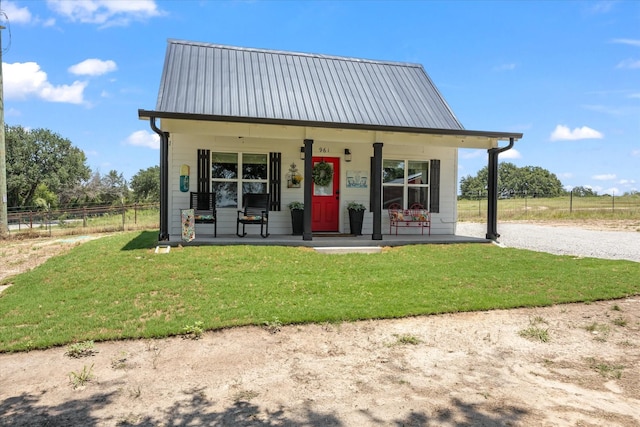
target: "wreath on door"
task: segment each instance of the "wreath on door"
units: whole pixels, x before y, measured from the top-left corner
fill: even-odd
[[[328,185],[331,181],[333,176],[333,170],[330,164],[326,162],[322,161],[314,165],[312,172],[312,176],[314,184],[318,186],[324,186]]]

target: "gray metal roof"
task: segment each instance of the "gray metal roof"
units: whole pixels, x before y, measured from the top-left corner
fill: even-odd
[[[156,108],[156,112],[235,118],[261,121],[310,122],[330,123],[334,125],[381,126],[387,128],[423,128],[457,130],[464,129],[421,65],[408,63],[387,62],[341,57],[236,47],[176,40],[169,40]]]

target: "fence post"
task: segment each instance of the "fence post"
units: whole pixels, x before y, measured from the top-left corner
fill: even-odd
[[[125,206],[126,205],[122,204],[122,231],[125,231],[125,221],[126,211]]]
[[[137,207],[138,205],[136,201],[134,204],[134,224],[138,225],[137,224]]]
[[[571,215],[572,214],[572,210],[573,194],[573,190],[571,190],[570,193],[570,205],[569,209]]]
[[[615,191],[612,191],[612,211],[615,212]]]
[[[87,226],[87,221],[86,208],[87,207],[83,206],[83,228],[86,228]]]

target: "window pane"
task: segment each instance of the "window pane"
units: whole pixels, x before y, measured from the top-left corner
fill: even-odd
[[[260,179],[267,180],[267,154],[243,154],[242,175],[243,179]]]
[[[428,187],[408,187],[408,208],[411,208],[414,204],[418,204],[422,206],[422,208],[428,209]]]
[[[429,162],[419,161],[408,161],[408,185],[417,184],[428,184],[429,170]]]
[[[216,207],[238,207],[237,198],[237,182],[213,182],[213,189],[216,193]]]
[[[383,160],[383,183],[393,183],[402,184],[404,180],[404,176],[405,162],[401,160]]]
[[[242,188],[243,194],[252,193],[267,193],[267,185],[266,183],[254,182],[246,182],[242,184]]]
[[[404,205],[403,194],[403,187],[399,186],[383,186],[383,209],[388,209],[390,204],[398,204],[401,209]]]
[[[238,176],[238,153],[212,153],[212,179],[236,179]]]

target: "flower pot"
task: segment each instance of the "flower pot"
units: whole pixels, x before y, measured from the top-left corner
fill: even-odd
[[[349,209],[349,221],[351,234],[357,236],[362,235],[362,228],[363,224],[364,210],[355,210]]]
[[[291,209],[292,231],[292,235],[303,235],[303,228],[304,210],[298,209]]]

